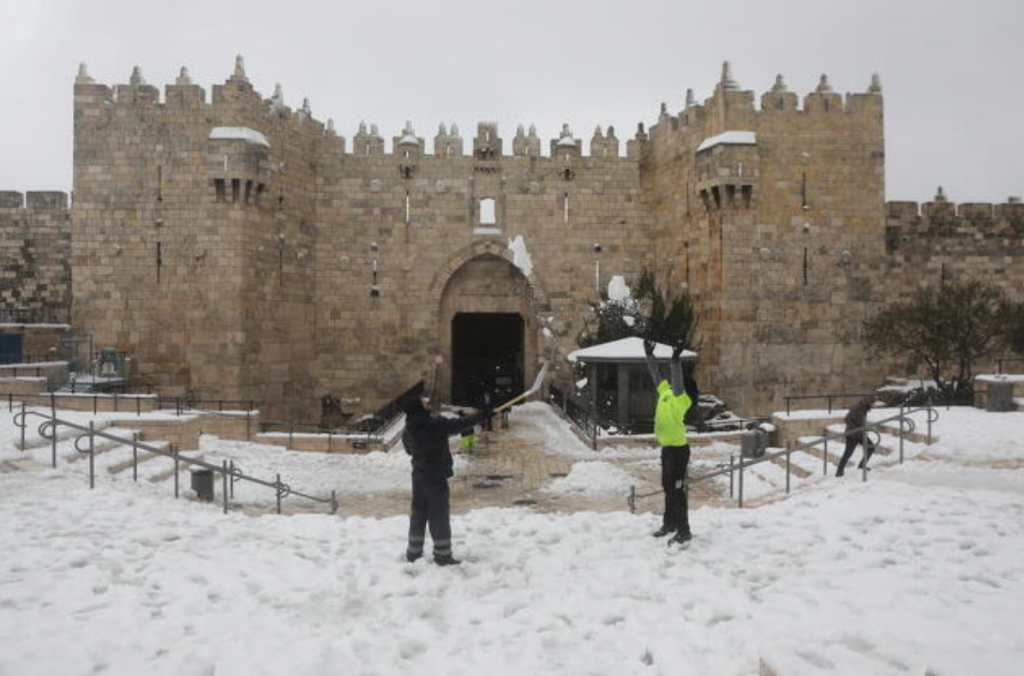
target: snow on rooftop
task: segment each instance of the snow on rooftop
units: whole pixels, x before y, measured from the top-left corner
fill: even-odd
[[[707,150],[718,145],[756,145],[757,143],[755,131],[728,131],[706,139],[697,147],[696,152]]]
[[[645,360],[645,355],[642,337],[628,337],[621,339],[577,350],[568,355],[569,361],[602,361]],[[672,346],[656,342],[654,353],[656,359],[670,359],[672,355]],[[697,356],[695,352],[684,350],[681,354],[682,358],[691,359]]]
[[[270,144],[264,135],[260,132],[247,127],[215,127],[210,132],[209,139],[214,140],[242,140],[252,144],[259,145],[269,148]]]
[[[522,235],[517,235],[516,237],[509,240],[509,248],[513,254],[513,264],[521,270],[525,276],[529,277],[532,273],[533,268],[532,259],[526,247],[525,240]]]

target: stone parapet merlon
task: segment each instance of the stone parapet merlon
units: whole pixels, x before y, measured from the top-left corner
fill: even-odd
[[[25,193],[14,191],[0,191],[0,210],[17,210],[24,209],[31,212],[44,212],[67,211],[69,202],[68,193],[60,191],[30,191]]]

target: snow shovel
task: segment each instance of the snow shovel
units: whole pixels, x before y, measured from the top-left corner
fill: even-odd
[[[542,384],[548,368],[548,363],[544,361],[532,385],[529,389],[493,409],[493,413],[498,413],[505,409],[534,394],[540,390]]]

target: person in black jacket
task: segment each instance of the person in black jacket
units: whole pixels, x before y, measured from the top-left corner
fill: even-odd
[[[406,557],[409,562],[417,561],[423,554],[426,528],[428,524],[433,542],[434,562],[439,565],[451,565],[461,563],[452,556],[448,478],[453,477],[453,462],[449,447],[449,438],[478,424],[490,414],[489,409],[465,418],[451,419],[431,415],[417,395],[406,401],[403,406],[406,416],[406,427],[403,437],[404,446],[412,461],[412,494],[408,545]]]
[[[846,442],[845,449],[838,466],[835,477],[843,477],[846,466],[852,456],[857,445],[863,445],[863,456],[857,469],[865,468],[875,450],[874,446],[863,429],[867,423],[867,414],[872,407],[876,398],[873,393],[861,399],[850,409],[845,417],[846,429]]]

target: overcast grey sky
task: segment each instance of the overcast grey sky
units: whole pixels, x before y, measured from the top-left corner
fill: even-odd
[[[632,135],[637,122],[654,122],[660,101],[679,111],[686,87],[693,87],[699,100],[711,94],[723,60],[731,60],[738,83],[759,93],[769,88],[777,71],[801,95],[813,89],[821,72],[829,75],[836,92],[864,91],[874,70],[881,74],[886,98],[887,199],[928,200],[940,183],[954,201],[997,201],[1024,193],[1024,0],[781,0],[745,1],[633,0],[629,2],[451,0],[407,2],[384,0],[313,2],[288,1],[0,0],[0,92],[0,190],[71,189],[72,83],[78,63],[85,60],[98,83],[126,83],[133,65],[140,65],[148,82],[163,88],[184,64],[207,90],[230,75],[236,52],[245,56],[249,78],[265,97],[282,82],[287,103],[296,108],[307,95],[318,119],[334,118],[339,133],[350,138],[360,120],[377,123],[388,139],[410,118],[420,135],[432,137],[439,122],[457,122],[467,138],[479,120],[497,120],[503,136],[511,137],[517,123],[535,123],[542,138],[555,137],[563,121],[586,140],[596,124],[616,126],[620,140]]]

